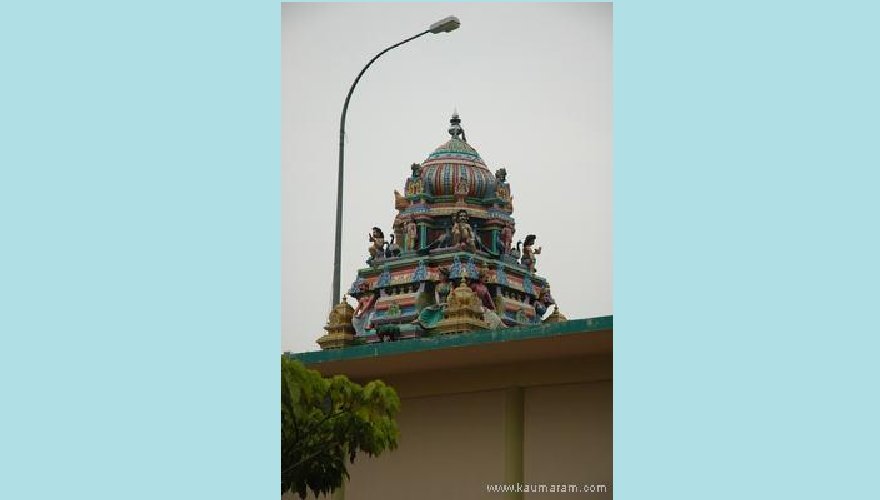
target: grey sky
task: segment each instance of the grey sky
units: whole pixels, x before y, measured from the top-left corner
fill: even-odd
[[[332,276],[339,117],[348,87],[366,62],[384,48],[421,31],[445,16],[456,15],[462,26],[449,34],[429,34],[386,53],[368,70],[356,88],[348,111],[342,265],[343,293],[367,258],[367,232],[375,225],[388,232],[395,215],[393,189],[401,191],[411,163],[423,161],[437,146],[446,141],[449,116],[457,108],[468,139],[492,170],[506,167],[514,201],[517,240],[533,232],[542,251],[537,260],[537,272],[548,279],[561,311],[571,319],[612,314],[612,7],[610,3],[505,3],[367,4],[285,3],[282,12],[282,351],[315,351],[329,312]]]

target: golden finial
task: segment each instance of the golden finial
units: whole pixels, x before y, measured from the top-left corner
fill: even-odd
[[[557,323],[561,322],[568,321],[566,317],[559,311],[558,305],[554,304],[554,310],[547,318],[543,320],[543,323]]]

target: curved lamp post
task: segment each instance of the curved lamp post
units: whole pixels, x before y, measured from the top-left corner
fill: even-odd
[[[332,307],[340,301],[340,272],[341,250],[341,233],[343,204],[344,143],[345,121],[348,105],[356,85],[367,69],[381,56],[392,49],[411,41],[428,33],[450,32],[460,26],[459,20],[454,16],[449,16],[431,25],[427,30],[395,44],[387,48],[372,58],[364,67],[357,76],[351,86],[346,97],[342,111],[340,122],[339,143],[339,163],[337,197],[335,236],[335,245]]]

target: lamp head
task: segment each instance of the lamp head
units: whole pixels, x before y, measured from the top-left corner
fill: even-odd
[[[454,16],[449,16],[442,19],[430,25],[429,30],[432,34],[433,33],[449,32],[456,29],[460,26],[460,22],[458,18]]]

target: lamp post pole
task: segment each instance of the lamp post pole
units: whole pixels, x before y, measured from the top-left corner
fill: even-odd
[[[450,16],[431,25],[427,30],[395,44],[382,51],[372,58],[359,73],[350,87],[345,100],[341,115],[339,137],[339,156],[335,237],[333,288],[332,307],[340,301],[341,244],[343,204],[344,151],[345,120],[350,99],[357,84],[365,72],[380,56],[397,47],[429,33],[449,32],[459,27],[460,23],[456,17]]]

